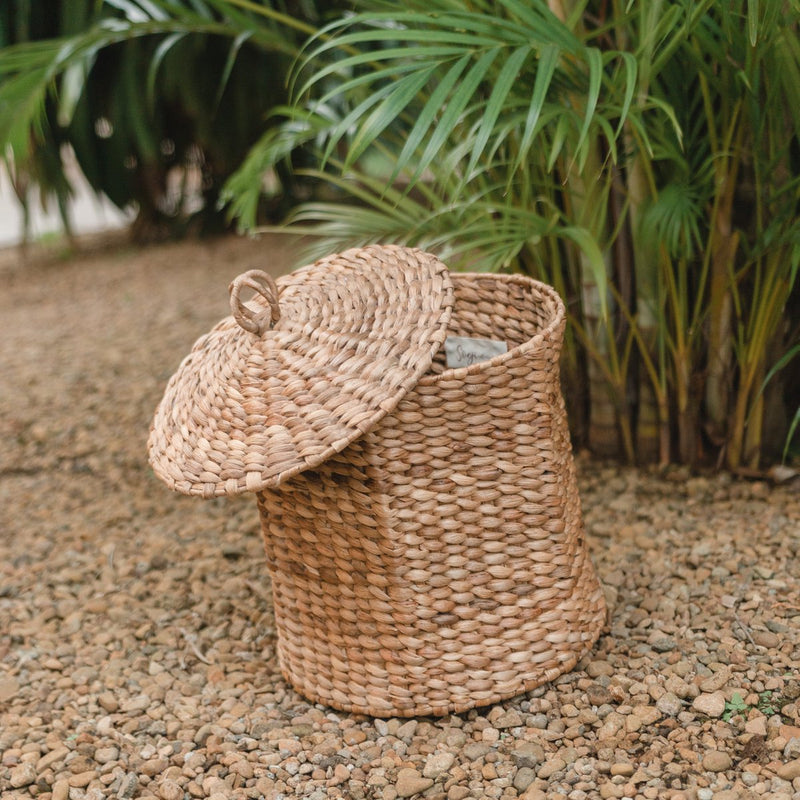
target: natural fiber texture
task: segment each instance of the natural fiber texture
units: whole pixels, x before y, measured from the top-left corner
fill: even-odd
[[[571,669],[597,638],[606,618],[603,596],[587,554],[558,368],[564,325],[564,306],[553,289],[520,276],[452,275],[456,298],[449,334],[506,340],[509,353],[462,369],[446,369],[440,356],[384,419],[323,464],[257,495],[273,586],[280,663],[286,678],[305,696],[341,709],[379,716],[442,714],[496,702],[530,689]]]
[[[274,487],[298,472],[317,466],[372,428],[420,378],[443,343],[454,297],[446,267],[434,257],[418,250],[395,247],[368,247],[328,258],[276,281],[258,270],[243,274],[231,286],[232,315],[199,340],[168,385],[154,419],[149,442],[150,459],[156,473],[175,491],[208,497]],[[242,292],[258,292],[251,304],[244,303]]]

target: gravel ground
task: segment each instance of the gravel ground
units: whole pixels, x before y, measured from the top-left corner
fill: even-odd
[[[23,266],[12,251],[0,254],[0,751],[0,789],[3,798],[214,798],[489,798],[695,798],[705,800],[757,797],[800,798],[800,498],[798,481],[783,483],[628,469],[579,457],[580,486],[593,557],[612,604],[611,622],[592,654],[567,676],[526,695],[493,707],[445,718],[372,720],[309,704],[283,682],[277,664],[270,592],[253,499],[203,501],[175,496],[154,478],[145,460],[148,423],[167,379],[196,338],[227,312],[226,282],[245,268],[286,265],[289,253],[280,240],[227,240],[135,250],[117,243],[65,260],[49,254]]]

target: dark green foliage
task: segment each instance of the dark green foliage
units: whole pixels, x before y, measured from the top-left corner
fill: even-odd
[[[224,224],[218,201],[221,186],[267,126],[270,110],[286,99],[286,78],[296,51],[310,28],[299,21],[293,28],[279,21],[285,13],[318,24],[324,3],[245,4],[246,10],[218,0],[159,0],[155,2],[64,0],[55,15],[50,0],[15,0],[0,11],[0,45],[40,41],[41,51],[34,45],[5,51],[0,64],[0,136],[12,145],[14,169],[30,173],[30,179],[63,198],[68,191],[58,150],[64,142],[72,145],[81,168],[94,189],[107,195],[120,209],[134,204],[138,212],[135,230],[144,239],[182,231],[193,220],[203,230]],[[44,102],[44,116],[35,111]]]
[[[219,36],[205,35],[171,39],[152,37],[120,43],[99,52],[67,132],[88,181],[121,208],[135,201],[139,210],[139,232],[158,231],[158,226],[186,219],[198,210],[204,225],[219,223],[218,198],[220,188],[263,129],[265,114],[285,96],[284,77],[289,59],[278,54],[242,46],[224,86],[220,83],[231,49],[231,42]]]
[[[65,231],[70,236],[70,224],[67,208],[71,187],[65,175],[61,149],[66,140],[63,132],[39,119],[37,125],[30,131],[30,135],[0,151],[0,162],[6,163],[13,188],[20,203],[23,213],[22,241],[26,244],[29,231],[30,191],[34,187],[38,188],[43,203],[55,198],[59,207]],[[0,5],[0,49],[18,43],[24,43],[57,35],[60,27],[60,18],[58,14],[44,13],[41,0],[19,0]],[[55,117],[55,103],[52,97],[44,100],[46,118]],[[15,109],[0,105],[3,115],[14,116]],[[66,7],[62,12],[62,17],[68,18]]]

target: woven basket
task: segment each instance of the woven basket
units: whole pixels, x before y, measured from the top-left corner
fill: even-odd
[[[255,490],[273,588],[280,665],[286,678],[305,697],[342,709],[381,717],[455,713],[520,694],[571,669],[596,641],[606,618],[603,597],[586,549],[558,366],[565,321],[562,301],[551,288],[523,276],[451,274],[433,257],[415,250],[376,247],[346,253],[289,276],[272,289],[251,272],[242,282],[265,296],[243,308],[234,285],[234,315],[201,340],[170,383],[151,432],[151,460],[157,473],[174,489],[207,496]],[[304,368],[283,375],[262,349],[291,311],[307,315],[280,344],[314,338],[308,319],[331,319],[293,302],[333,276],[337,282],[356,275],[356,289],[332,294],[329,305],[351,304],[353,290],[366,300],[352,303],[353,320],[344,351],[303,345]],[[447,367],[443,344],[451,336],[503,341],[509,352],[465,367]],[[327,437],[309,426],[309,410],[325,404],[339,415]],[[292,426],[291,408],[302,421],[288,445],[279,431]],[[255,420],[236,426],[238,397]],[[328,382],[311,399],[308,388],[324,378],[315,369],[322,366]],[[362,384],[356,381],[355,358],[361,358]],[[377,329],[377,345],[362,340]],[[277,440],[279,456],[269,452]]]

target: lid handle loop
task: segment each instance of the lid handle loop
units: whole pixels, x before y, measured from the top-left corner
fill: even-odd
[[[280,311],[278,301],[279,291],[275,279],[264,271],[254,269],[243,273],[235,278],[229,286],[231,310],[236,321],[244,330],[259,335],[272,328],[280,318]],[[245,289],[250,289],[265,298],[269,305],[269,309],[255,310],[245,304],[241,297],[241,292]]]

